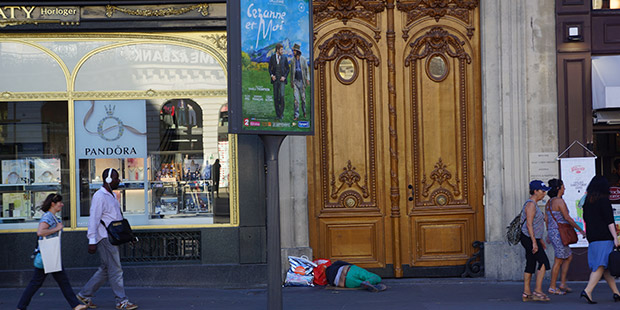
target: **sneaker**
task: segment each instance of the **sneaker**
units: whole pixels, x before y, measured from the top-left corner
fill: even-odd
[[[98,306],[93,303],[91,298],[87,297],[82,297],[81,295],[77,294],[76,296],[78,300],[88,307],[92,309],[97,308],[97,307]]]
[[[133,303],[128,300],[124,300],[116,304],[116,309],[123,310],[131,310],[139,308],[137,307],[139,306]]]
[[[372,292],[378,292],[386,290],[387,288],[384,284],[380,283],[373,285],[367,281],[365,281],[361,283],[361,285],[362,287]]]

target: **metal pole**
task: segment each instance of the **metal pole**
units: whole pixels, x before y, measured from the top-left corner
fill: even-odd
[[[286,136],[266,135],[259,135],[264,145],[266,169],[266,188],[267,240],[268,289],[268,310],[282,310],[281,265],[280,228],[279,199],[278,157],[279,147]]]

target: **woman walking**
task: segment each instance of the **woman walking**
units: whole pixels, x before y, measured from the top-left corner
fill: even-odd
[[[613,300],[616,302],[620,301],[620,295],[614,278],[607,269],[609,254],[613,251],[614,247],[620,246],[617,236],[614,220],[613,211],[609,198],[609,184],[606,178],[599,176],[595,176],[591,181],[587,188],[587,192],[586,201],[583,208],[583,215],[587,231],[587,239],[589,243],[588,250],[588,262],[591,272],[587,286],[581,293],[581,297],[585,298],[588,303],[593,304],[597,303],[592,298],[592,293],[594,288],[603,276],[613,293]]]
[[[560,236],[559,223],[569,224],[573,227],[581,232],[585,236],[584,231],[577,225],[569,214],[569,211],[564,200],[562,198],[565,192],[565,188],[562,180],[557,179],[553,179],[548,182],[550,189],[547,194],[551,198],[547,204],[545,215],[545,221],[547,224],[548,242],[551,243],[554,249],[555,257],[553,267],[551,271],[551,282],[548,291],[550,294],[563,295],[573,290],[567,286],[566,279],[569,266],[572,260],[572,252],[569,246],[564,245]],[[556,285],[557,279],[561,269],[561,280],[559,288]]]
[[[524,288],[522,296],[522,301],[549,301],[549,297],[542,292],[542,284],[545,272],[549,268],[549,260],[545,253],[546,245],[541,239],[544,232],[544,214],[537,206],[537,202],[541,200],[549,189],[541,180],[534,180],[529,183],[530,192],[530,197],[524,204],[521,216],[522,228],[520,241],[525,250],[526,264],[524,275]],[[530,284],[532,276],[535,272],[538,263],[538,271],[536,275],[535,289],[532,292]]]
[[[41,218],[38,228],[37,234],[41,240],[44,236],[49,236],[53,237],[58,236],[58,232],[63,229],[63,225],[56,217],[56,213],[60,211],[63,207],[62,196],[57,194],[50,194],[44,201],[41,208],[45,213]],[[65,298],[71,307],[75,310],[82,310],[87,309],[87,306],[80,303],[77,298],[71,286],[68,278],[64,270],[51,273],[58,284]],[[17,310],[26,310],[33,296],[43,283],[46,277],[44,270],[39,268],[34,268],[34,274],[26,289],[22,295],[17,306]]]

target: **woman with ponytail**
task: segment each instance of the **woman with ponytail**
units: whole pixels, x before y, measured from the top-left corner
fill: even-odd
[[[57,194],[49,194],[40,208],[46,213],[41,218],[37,231],[37,235],[40,239],[47,236],[58,236],[58,232],[63,229],[63,225],[56,216],[56,213],[61,211],[64,205],[62,201],[62,196]],[[82,304],[77,298],[72,288],[68,278],[63,268],[61,271],[50,273],[58,284],[65,298],[73,310],[84,310],[88,307]],[[21,297],[17,306],[17,310],[26,310],[32,298],[36,292],[42,285],[47,275],[43,269],[35,267],[33,277]]]
[[[572,252],[569,246],[564,245],[560,236],[559,223],[565,223],[569,224],[579,231],[585,236],[583,229],[577,225],[570,215],[566,203],[562,198],[565,192],[565,188],[562,180],[558,179],[551,179],[548,183],[550,190],[546,193],[551,198],[547,203],[545,213],[545,219],[547,226],[548,242],[552,244],[555,256],[554,263],[551,272],[551,282],[548,290],[549,294],[562,295],[573,291],[567,285],[567,274],[572,258]],[[560,273],[561,269],[560,286],[556,287],[557,278]]]

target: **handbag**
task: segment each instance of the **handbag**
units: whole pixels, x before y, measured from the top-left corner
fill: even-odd
[[[607,267],[609,271],[612,276],[616,277],[620,276],[620,249],[616,248],[614,248],[614,250],[609,254],[608,261],[608,267]]]
[[[506,237],[510,245],[515,245],[519,243],[520,241],[521,232],[523,224],[525,220],[521,221],[520,217],[521,218],[523,211],[522,209],[521,212],[512,220],[507,228]]]
[[[37,250],[35,255],[34,256],[33,266],[36,268],[40,269],[44,269],[43,263],[41,255],[41,252],[38,250]]]
[[[113,221],[106,227],[105,224],[101,219],[100,221],[102,225],[106,228],[108,234],[108,238],[109,242],[113,245],[120,245],[128,242],[135,241],[136,239],[133,233],[130,225],[126,218],[121,219],[123,220]]]
[[[38,240],[40,254],[45,274],[61,271],[62,269],[61,244],[61,235],[62,231],[58,231],[58,236],[54,237],[45,236]]]
[[[560,235],[563,245],[567,246],[578,242],[578,237],[576,232],[574,228],[570,224],[566,223],[559,223],[555,217],[554,216],[552,211],[549,212],[556,223],[557,224]]]

